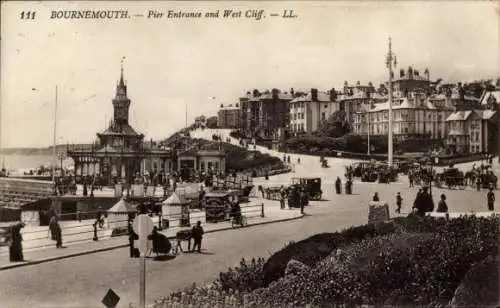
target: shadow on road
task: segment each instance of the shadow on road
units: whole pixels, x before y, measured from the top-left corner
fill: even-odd
[[[176,256],[174,255],[159,255],[161,256],[156,256],[152,258],[155,261],[168,261],[176,258]]]

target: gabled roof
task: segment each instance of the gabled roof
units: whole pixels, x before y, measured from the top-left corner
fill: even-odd
[[[500,90],[495,90],[493,91],[485,91],[480,99],[480,104],[483,105],[487,105],[489,100],[495,99],[496,103],[500,104]]]
[[[486,109],[488,110],[475,110],[475,111],[481,118],[485,120],[490,120],[494,115],[495,117],[496,111]]]
[[[446,120],[447,122],[450,121],[464,121],[468,120],[468,118],[475,115],[476,116],[482,119],[489,119],[493,116],[495,112],[494,111],[486,110],[469,110],[467,111],[457,111],[451,114]]]

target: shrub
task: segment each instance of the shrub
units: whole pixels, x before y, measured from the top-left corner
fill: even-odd
[[[390,223],[385,223],[378,225],[371,224],[349,228],[340,232],[332,233],[326,233],[318,234],[304,240],[290,244],[280,251],[274,254],[269,258],[264,267],[264,280],[267,285],[283,276],[287,265],[290,260],[294,259],[309,266],[314,266],[317,262],[322,260],[338,247],[344,246],[363,239],[367,237],[373,237],[377,235],[389,234],[396,230],[395,224]]]
[[[256,274],[241,266],[237,274],[230,274],[225,286],[218,280],[211,285],[195,286],[174,294],[158,303],[157,307],[250,307],[302,307],[308,305],[312,307],[321,307],[365,305],[377,306],[386,305],[399,306],[430,305],[434,307],[445,306],[455,297],[453,304],[470,304],[495,303],[498,298],[498,284],[486,284],[492,281],[498,281],[498,276],[477,280],[484,273],[498,267],[498,253],[499,217],[483,218],[463,217],[449,221],[410,217],[392,224],[388,223],[377,226],[369,225],[350,228],[339,233],[329,233],[319,234],[301,242],[289,244],[281,251],[271,257],[278,268],[290,254],[299,253],[294,259],[303,263],[315,264],[309,269],[298,262],[294,271],[262,288],[257,287],[263,282],[257,277],[263,274],[264,267],[255,266]],[[463,300],[480,289],[487,289],[490,293],[474,296],[485,300],[477,302]],[[332,251],[335,245],[344,245],[341,250]],[[309,255],[305,248],[312,248],[314,252]],[[331,252],[325,257],[321,257],[328,248]],[[302,256],[306,261],[297,260]],[[284,264],[294,263],[289,260]]]
[[[465,278],[457,289],[451,302],[451,307],[491,307],[498,306],[500,300],[498,292],[499,288],[499,272],[495,269],[500,269],[500,261],[498,256],[495,258],[491,256],[481,262],[473,266],[467,273]]]

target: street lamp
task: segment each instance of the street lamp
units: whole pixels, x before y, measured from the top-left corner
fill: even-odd
[[[63,175],[63,160],[67,158],[67,157],[65,152],[59,152],[57,155],[57,157],[60,162],[61,175]]]
[[[389,51],[387,55],[386,62],[387,66],[389,70],[389,82],[388,101],[389,105],[388,110],[389,121],[388,142],[388,163],[389,167],[392,167],[393,161],[393,129],[392,125],[393,121],[392,116],[392,109],[393,91],[392,87],[393,71],[393,64],[396,65],[396,58],[392,51],[392,44],[390,36],[389,38]]]

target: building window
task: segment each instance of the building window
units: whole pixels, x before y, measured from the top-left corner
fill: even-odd
[[[326,115],[324,111],[322,114],[322,121],[326,120]],[[359,121],[358,118],[357,121]]]
[[[326,104],[325,103],[324,108],[328,108],[328,105]]]

